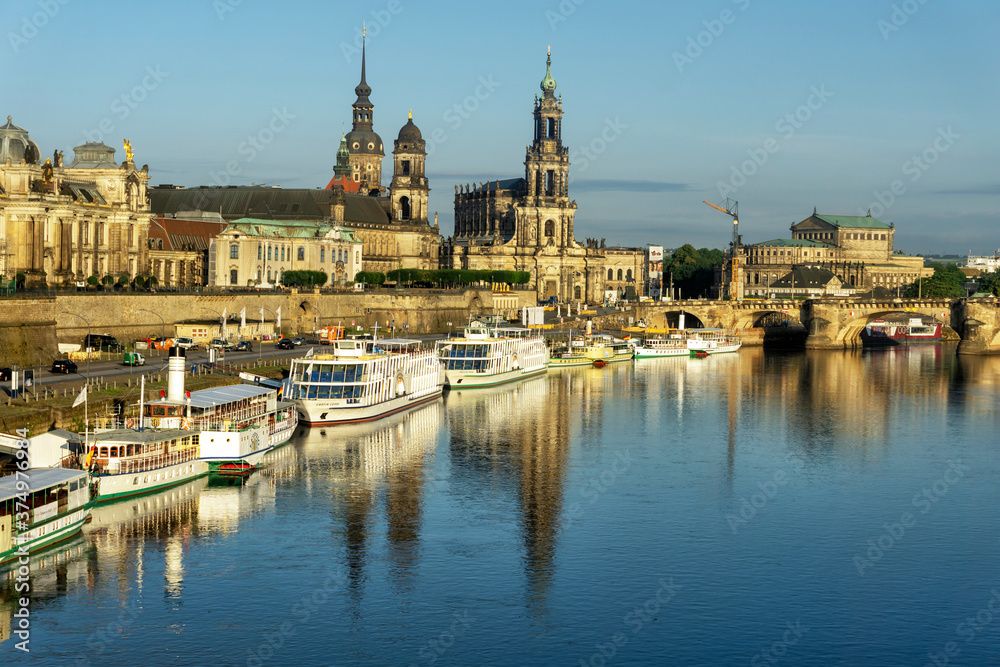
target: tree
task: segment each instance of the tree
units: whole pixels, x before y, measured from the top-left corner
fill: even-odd
[[[965,276],[954,264],[941,264],[933,263],[928,268],[934,268],[934,275],[929,278],[922,278],[907,287],[906,296],[912,298],[918,297],[939,298],[952,298],[964,296],[965,291],[961,284],[965,280]]]
[[[1000,270],[999,270],[992,273],[983,275],[980,279],[978,291],[983,292],[988,292],[996,296],[1000,296]]]
[[[680,288],[682,295],[686,297],[703,296],[709,295],[715,281],[715,267],[722,265],[725,260],[725,255],[722,250],[705,248],[695,249],[691,244],[685,244],[676,250],[664,267],[664,275],[669,277],[672,273],[674,286]]]

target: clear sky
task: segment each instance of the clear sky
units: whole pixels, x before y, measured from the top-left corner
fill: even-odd
[[[443,235],[451,235],[455,184],[523,175],[524,151],[532,136],[531,111],[551,44],[554,75],[564,104],[563,142],[569,146],[577,238],[606,237],[608,244],[725,247],[731,235],[729,219],[700,202],[738,199],[745,243],[789,236],[788,226],[813,212],[852,215],[867,212],[896,226],[896,247],[910,253],[985,253],[1000,247],[1000,126],[997,122],[1000,4],[994,0],[842,0],[835,2],[716,0],[704,2],[598,2],[594,0],[513,0],[503,3],[392,0],[348,3],[323,1],[278,3],[259,0],[174,0],[167,2],[60,0],[8,0],[0,6],[0,62],[5,81],[4,110],[39,143],[43,156],[101,138],[123,159],[122,138],[131,140],[137,164],[149,164],[152,182],[192,186],[222,183],[322,187],[330,180],[341,133],[349,130],[360,66],[359,42],[362,20],[368,24],[367,79],[372,88],[375,126],[389,152],[409,109],[429,144],[430,209],[439,211]],[[391,160],[386,157],[383,184],[391,179]]]

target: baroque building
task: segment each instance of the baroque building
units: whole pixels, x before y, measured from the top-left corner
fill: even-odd
[[[270,285],[280,283],[285,271],[318,271],[328,276],[327,286],[342,286],[352,282],[362,265],[361,245],[352,231],[342,226],[313,221],[279,221],[244,218],[230,222],[223,231],[216,236],[208,252],[208,284],[215,286],[237,286]]]
[[[62,151],[56,151],[51,158],[41,160],[39,147],[24,129],[14,125],[9,115],[6,124],[0,127],[0,274],[9,279],[22,272],[28,285],[65,285],[83,281],[93,275],[98,277],[127,275],[131,278],[148,272],[147,234],[151,218],[147,196],[148,166],[136,169],[130,145],[126,142],[126,160],[118,165],[114,159],[115,149],[100,143],[87,143],[74,148],[74,161],[64,166]]]
[[[933,271],[924,267],[923,257],[904,255],[894,249],[894,225],[882,222],[870,216],[847,216],[818,214],[815,209],[811,216],[791,226],[792,238],[771,240],[747,245],[741,248],[742,259],[738,261],[737,282],[742,288],[742,295],[765,297],[781,291],[778,282],[796,268],[826,269],[847,291],[867,291],[878,288],[891,292],[904,288],[921,277],[932,275]],[[728,283],[731,278],[731,269],[727,267],[729,275],[724,279]]]
[[[549,51],[546,63],[546,73],[540,84],[542,95],[535,97],[533,112],[533,141],[526,149],[523,178],[490,181],[455,187],[455,233],[442,247],[442,263],[454,268],[471,269],[528,271],[539,299],[557,298],[563,301],[602,302],[611,290],[618,294],[633,293],[644,281],[644,252],[638,249],[618,248],[612,254],[603,240],[589,239],[582,245],[574,239],[574,219],[578,206],[569,196],[569,149],[563,144],[562,129],[563,108],[561,97],[555,95],[557,84],[551,73],[551,55]]]

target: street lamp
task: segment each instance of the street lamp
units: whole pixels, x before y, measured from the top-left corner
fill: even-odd
[[[266,312],[271,314],[275,318],[275,322],[277,322],[277,316],[275,312],[265,307],[261,308]],[[280,334],[280,329],[279,331],[279,336]]]
[[[67,311],[61,311],[60,314],[64,314],[80,318],[82,320],[87,324],[88,332],[84,347],[87,355],[87,380],[89,383],[89,377],[91,368],[90,365],[90,360],[91,356],[89,352],[86,344],[91,341],[91,326],[88,320],[87,320],[78,314]]]

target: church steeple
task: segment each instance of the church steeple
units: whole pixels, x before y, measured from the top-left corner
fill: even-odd
[[[335,175],[350,178],[351,173],[350,156],[346,136],[342,135],[339,148],[336,154],[336,164],[334,170]]]
[[[376,190],[381,190],[381,162],[384,155],[382,140],[373,130],[373,105],[369,97],[372,91],[366,80],[366,51],[365,44],[366,30],[363,30],[361,80],[354,90],[358,97],[352,106],[353,127],[346,137],[352,171],[352,179],[362,184],[361,191],[366,194]]]
[[[366,83],[366,63],[365,40],[366,29],[363,28],[362,64],[361,71],[361,79],[355,90],[357,98],[353,105],[353,129],[371,129],[373,122],[373,106],[369,98],[372,91],[371,87]]]
[[[543,92],[543,97],[548,98],[553,98],[557,84],[551,74],[551,47],[548,48],[547,55],[547,59],[546,63],[547,67],[545,76],[541,82],[540,87]]]

